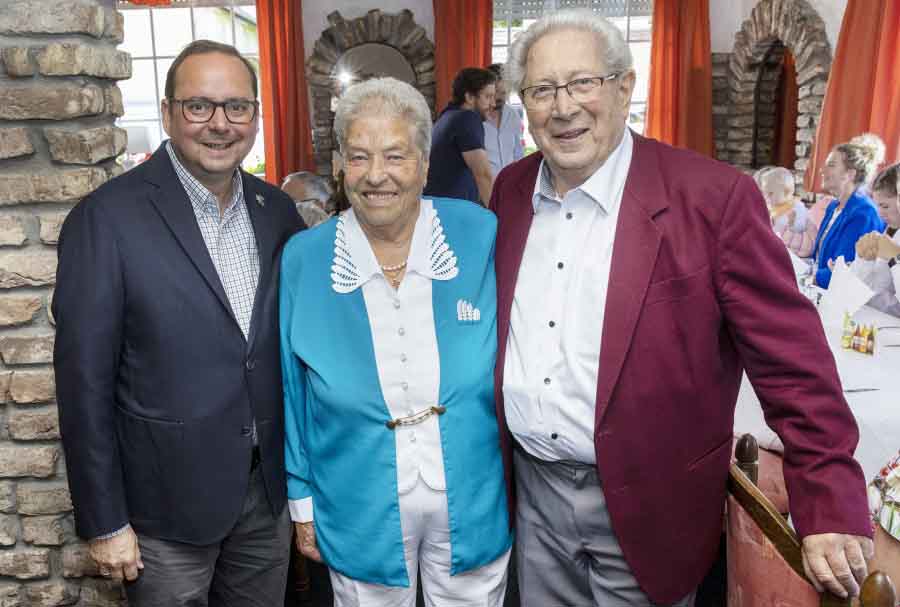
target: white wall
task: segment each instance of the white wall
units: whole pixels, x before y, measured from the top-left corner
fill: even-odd
[[[713,53],[722,52],[732,52],[734,44],[734,35],[739,31],[744,20],[748,19],[758,0],[710,0],[711,49]],[[837,41],[843,15],[847,4],[847,0],[807,0],[819,14],[825,23],[827,36],[833,52],[836,48]]]
[[[315,43],[321,36],[322,32],[330,26],[326,16],[337,9],[345,20],[349,20],[364,16],[370,10],[378,8],[384,13],[394,14],[404,9],[408,9],[412,11],[415,22],[424,28],[429,39],[434,41],[434,23],[433,0],[314,0],[303,3],[302,11],[305,52],[305,58],[309,58]]]

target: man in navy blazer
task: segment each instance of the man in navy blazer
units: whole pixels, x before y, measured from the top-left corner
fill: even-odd
[[[101,575],[124,580],[131,607],[147,605],[271,606],[283,602],[290,543],[283,450],[283,403],[277,320],[277,257],[284,242],[303,225],[289,196],[239,169],[259,130],[256,76],[251,65],[233,47],[201,40],[186,47],[169,69],[162,109],[164,126],[170,137],[145,163],[103,185],[74,208],[67,218],[60,237],[58,274],[53,309],[57,324],[54,360],[62,436],[78,535],[86,540]]]
[[[505,72],[525,104],[531,132],[541,151],[507,167],[496,179],[491,206],[497,212],[498,348],[495,388],[507,474],[517,490],[516,536],[520,591],[523,607],[557,605],[691,605],[696,587],[714,560],[721,533],[736,400],[744,369],[754,385],[768,421],[785,445],[784,469],[793,521],[803,541],[804,565],[813,584],[844,596],[858,592],[872,548],[864,478],[852,454],[858,438],[817,313],[798,290],[784,244],[773,234],[760,192],[748,177],[722,163],[633,134],[626,125],[635,78],[628,44],[615,26],[594,14],[574,11],[545,15],[514,41]]]

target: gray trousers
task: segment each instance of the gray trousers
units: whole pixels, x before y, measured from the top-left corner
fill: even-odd
[[[518,499],[516,517],[516,554],[518,561],[518,581],[522,607],[649,607],[654,605],[640,587],[624,558],[621,548],[612,528],[604,496],[595,466],[576,463],[546,462],[532,457],[517,447],[514,456],[515,479]],[[675,607],[692,607],[694,592],[677,603]]]
[[[197,546],[153,538],[138,533],[139,544],[144,567],[137,580],[126,584],[129,607],[270,607],[283,605],[289,561],[292,530],[287,506],[277,519],[273,518],[265,493],[261,472],[258,468],[252,473],[242,512],[233,529],[221,542],[207,546]]]

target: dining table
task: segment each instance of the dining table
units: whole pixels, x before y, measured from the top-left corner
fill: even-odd
[[[845,398],[856,420],[859,430],[859,440],[855,455],[862,467],[867,479],[872,479],[878,472],[900,450],[900,319],[864,305],[851,317],[854,322],[877,327],[874,354],[865,354],[841,347],[842,325],[823,322],[826,336],[838,370]],[[779,437],[766,424],[758,397],[745,373],[740,389],[735,412],[734,431],[736,436],[751,432],[762,449],[783,453],[783,446]],[[816,303],[821,302],[824,292],[806,287],[807,295]]]

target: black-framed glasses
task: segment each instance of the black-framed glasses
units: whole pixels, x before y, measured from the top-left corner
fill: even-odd
[[[259,102],[254,100],[236,98],[218,102],[205,98],[199,98],[181,99],[173,98],[169,101],[181,104],[183,117],[189,122],[196,123],[204,123],[210,121],[218,108],[222,106],[226,119],[232,124],[247,124],[253,121],[257,114]]]
[[[519,92],[526,109],[541,110],[549,108],[555,100],[560,89],[565,89],[574,103],[585,103],[594,100],[596,94],[605,82],[613,80],[620,76],[621,72],[603,76],[579,78],[561,85],[553,85],[545,84],[532,86],[524,88]]]

